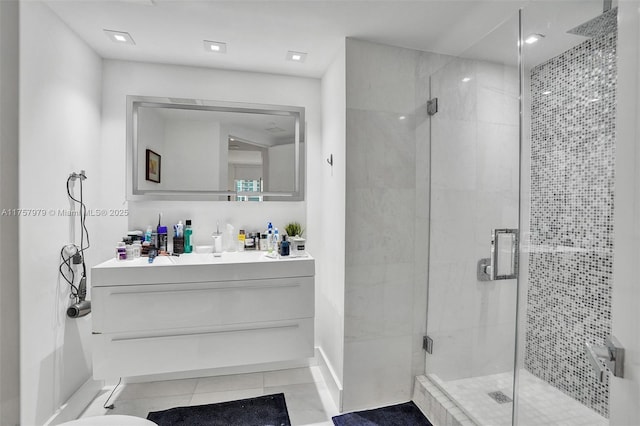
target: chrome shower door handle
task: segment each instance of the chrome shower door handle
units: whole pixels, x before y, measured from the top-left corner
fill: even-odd
[[[518,229],[494,229],[492,234],[491,255],[491,273],[494,280],[513,279],[517,277],[518,261],[517,255],[518,245]]]
[[[477,275],[479,281],[491,281],[498,280],[513,279],[517,277],[518,269],[518,229],[492,229],[491,254],[490,258],[479,259],[477,267]]]

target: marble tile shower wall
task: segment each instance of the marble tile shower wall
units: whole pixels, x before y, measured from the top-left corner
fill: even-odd
[[[346,57],[346,234],[345,261],[345,328],[343,409],[349,410],[410,400],[414,375],[424,372],[424,360],[420,345],[426,320],[426,275],[428,207],[428,132],[425,106],[428,92],[427,76],[439,65],[440,55],[348,39]]]
[[[611,301],[613,242],[613,208],[616,95],[616,31],[587,41],[531,70],[532,121],[531,194],[531,245],[533,249],[529,256],[525,366],[528,370],[608,418],[609,383],[598,384],[583,349],[584,342],[602,343],[611,330]]]
[[[426,357],[426,371],[445,381],[508,371],[513,365],[516,287],[515,280],[479,282],[476,276],[476,261],[490,255],[491,230],[497,228],[516,228],[518,223],[518,187],[519,183],[518,160],[518,73],[515,67],[485,61],[457,58],[431,76],[431,96],[438,97],[439,111],[431,120],[432,167],[431,224],[429,275],[428,333],[434,340],[434,353]]]

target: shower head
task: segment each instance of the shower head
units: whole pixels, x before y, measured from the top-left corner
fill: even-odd
[[[591,38],[600,36],[616,30],[617,26],[617,7],[606,11],[600,15],[566,32],[568,33]]]

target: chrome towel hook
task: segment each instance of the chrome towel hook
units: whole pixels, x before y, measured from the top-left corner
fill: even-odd
[[[330,154],[330,157],[326,159],[327,163],[331,166],[333,166],[333,154]]]

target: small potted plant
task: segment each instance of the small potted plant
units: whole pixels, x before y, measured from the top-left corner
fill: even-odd
[[[291,249],[292,256],[305,256],[305,240],[302,236],[304,232],[299,222],[290,222],[285,226],[285,230],[289,238],[291,245],[292,251]]]
[[[285,230],[288,236],[291,237],[302,237],[304,231],[301,226],[300,223],[296,222],[290,222],[285,226]]]

